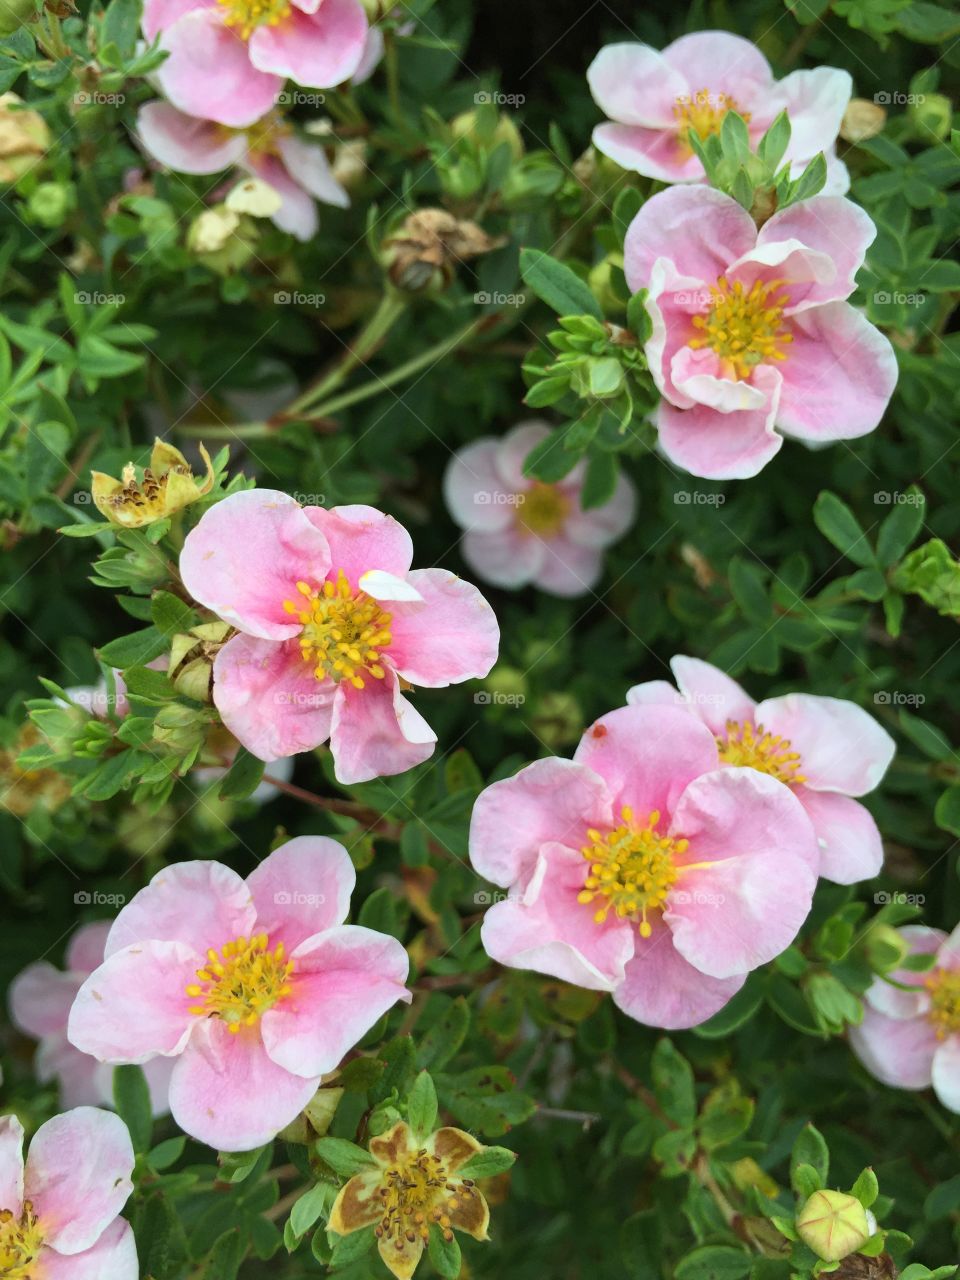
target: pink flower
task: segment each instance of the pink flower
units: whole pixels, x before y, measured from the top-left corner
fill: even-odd
[[[637,685],[627,693],[627,704],[685,706],[715,734],[723,766],[746,766],[766,773],[788,786],[807,812],[819,842],[819,874],[834,882],[847,885],[877,875],[883,863],[883,848],[879,831],[870,813],[854,799],[877,788],[895,753],[895,741],[871,715],[851,701],[797,692],[755,703],[739,685],[718,668],[695,658],[676,656],[670,662],[680,693],[664,680]]]
[[[141,145],[154,159],[172,170],[192,174],[213,174],[236,165],[267,183],[282,198],[281,208],[271,217],[277,226],[306,242],[317,233],[318,219],[316,201],[340,207],[348,207],[350,197],[333,176],[323,145],[303,140],[283,118],[272,113],[253,127],[233,130],[221,124],[187,115],[165,102],[155,101],[141,107],[136,128]]]
[[[934,954],[935,966],[925,973],[902,969],[890,974],[890,980],[910,989],[901,990],[882,979],[876,979],[866,995],[864,1016],[861,1025],[849,1029],[850,1046],[869,1071],[883,1083],[904,1089],[919,1090],[932,1086],[940,1102],[951,1111],[960,1113],[960,926],[949,936],[937,929],[912,924],[898,931],[912,954]]]
[[[128,1129],[116,1115],[89,1107],[81,1107],[56,1116],[36,1130],[25,1163],[23,1156],[24,1129],[16,1115],[0,1117],[0,1273],[25,1280],[138,1280],[139,1268],[135,1239],[129,1223],[118,1216],[132,1190],[134,1155]]]
[[[648,199],[630,226],[625,242],[625,274],[632,290],[646,289],[653,333],[645,348],[651,372],[663,397],[657,418],[660,448],[672,462],[696,475],[717,479],[753,477],[779,451],[783,439],[772,428],[815,444],[864,435],[877,427],[896,384],[897,362],[889,341],[846,301],[876,228],[866,212],[841,197],[817,197],[774,214],[759,231],[750,215],[732,198],[710,187],[672,187]]]
[[[580,504],[586,466],[580,462],[561,482],[552,485],[524,477],[523,462],[534,447],[552,433],[545,422],[531,421],[517,425],[502,440],[483,436],[458,451],[452,459],[444,479],[445,500],[453,518],[466,532],[460,546],[465,560],[479,577],[500,587],[515,588],[532,585],[564,598],[581,595],[592,589],[601,578],[604,548],[619,539],[633,522],[636,502],[632,484],[621,474],[612,498],[602,506],[584,512]]]
[[[193,597],[240,631],[218,653],[214,666],[214,701],[227,727],[248,750],[265,761],[313,749],[329,738],[338,780],[350,784],[407,770],[432,755],[436,736],[402,691],[413,685],[435,688],[486,675],[496,660],[500,634],[492,609],[476,589],[449,572],[435,568],[410,571],[413,543],[400,523],[369,506],[301,507],[291,496],[272,490],[252,490],[231,495],[209,510],[186,539],[180,562],[182,580]]]
[[[44,960],[27,966],[14,980],[9,991],[10,1019],[19,1030],[39,1041],[35,1062],[36,1079],[45,1084],[55,1079],[59,1083],[61,1107],[113,1105],[113,1069],[75,1048],[67,1039],[68,1018],[75,997],[86,978],[103,963],[105,945],[110,926],[110,922],[98,922],[78,928],[67,947],[65,972]],[[172,1065],[165,1059],[157,1059],[144,1067],[155,1115],[165,1114],[169,1108],[167,1098]]]
[[[852,92],[852,79],[846,71],[828,67],[796,71],[777,82],[765,57],[752,42],[723,31],[703,31],[681,37],[660,52],[642,43],[617,43],[601,49],[588,70],[588,80],[595,102],[612,120],[594,129],[593,145],[624,168],[667,183],[702,181],[704,171],[688,140],[692,132],[703,138],[719,133],[725,115],[733,109],[747,122],[753,148],[783,109],[788,112],[792,133],[785,160],[792,162],[793,178],[822,150],[828,162],[827,193],[841,195],[850,187],[846,166],[836,158],[835,146],[841,122]]]
[[[144,0],[143,31],[149,41],[160,35],[160,47],[169,55],[155,74],[165,97],[184,113],[232,126],[249,126],[273,107],[286,79],[312,88],[332,88],[353,76],[366,49],[368,26],[361,0]]]
[[[789,790],[753,768],[721,769],[714,735],[685,710],[660,707],[623,707],[602,717],[585,734],[572,761],[554,758],[537,761],[509,779],[491,784],[477,799],[470,830],[470,858],[478,873],[511,893],[487,912],[482,927],[483,946],[492,958],[511,967],[536,970],[586,988],[611,992],[618,1007],[641,1023],[673,1029],[697,1025],[717,1011],[741,988],[748,972],[774,958],[792,942],[808,912],[816,880],[816,842],[807,817]]]
[[[74,1046],[108,1063],[147,1063],[159,1056],[175,1059],[170,1088],[170,1109],[178,1125],[192,1137],[224,1151],[248,1150],[265,1143],[295,1118],[313,1096],[321,1080],[398,1000],[409,1001],[407,953],[397,940],[366,928],[344,925],[356,876],[344,847],[324,836],[295,837],[276,850],[244,881],[230,868],[212,861],[185,862],[161,871],[118,915],[107,940],[104,963],[82,985],[71,1012],[68,1033]]]

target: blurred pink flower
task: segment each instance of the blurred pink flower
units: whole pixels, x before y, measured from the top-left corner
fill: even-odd
[[[144,0],[143,31],[150,42],[160,35],[160,48],[169,54],[155,74],[164,96],[183,113],[241,128],[255,122],[274,106],[286,80],[312,88],[330,88],[350,79],[359,66],[367,45],[368,23],[360,0]]]
[[[368,506],[302,507],[288,495],[274,490],[251,490],[232,495],[210,509],[186,539],[179,566],[189,594],[239,630],[218,653],[214,667],[214,701],[228,729],[253,754],[266,761],[312,749],[329,739],[339,782],[354,783],[407,770],[432,755],[437,737],[403,693],[413,685],[437,688],[487,674],[496,660],[500,634],[493,610],[476,588],[441,568],[411,570],[412,540],[396,520]]]
[[[571,597],[589,592],[601,578],[604,549],[625,534],[633,521],[636,504],[634,488],[621,473],[613,496],[604,505],[585,511],[580,506],[586,466],[579,462],[561,482],[551,485],[525,477],[522,464],[533,448],[552,433],[545,422],[531,421],[517,425],[504,438],[482,437],[459,449],[449,464],[444,481],[445,501],[454,520],[466,531],[460,546],[465,560],[480,578],[497,586],[511,588],[533,585],[558,596]]]
[[[611,119],[594,130],[593,145],[624,168],[667,183],[702,181],[703,168],[687,140],[692,132],[703,138],[719,132],[724,116],[733,109],[746,120],[753,147],[781,111],[787,110],[792,132],[785,160],[791,162],[794,179],[821,150],[828,162],[827,194],[843,195],[849,188],[849,174],[834,152],[840,124],[853,90],[848,71],[827,67],[796,71],[777,82],[765,57],[751,41],[723,31],[701,31],[681,37],[661,51],[641,43],[609,44],[598,53],[586,74],[595,102]]]
[[[113,1069],[75,1048],[67,1039],[67,1027],[70,1010],[77,993],[88,976],[103,963],[105,945],[111,922],[98,922],[80,927],[73,935],[67,949],[65,971],[57,970],[50,962],[40,961],[29,965],[14,979],[9,991],[10,1019],[21,1032],[39,1041],[35,1061],[35,1072],[40,1083],[58,1082],[61,1107],[113,1105]],[[144,1066],[155,1116],[168,1112],[168,1091],[172,1065],[167,1059],[157,1059]]]
[[[69,1038],[76,1047],[108,1063],[146,1063],[160,1056],[174,1059],[169,1106],[178,1125],[191,1136],[220,1150],[245,1151],[266,1143],[297,1116],[313,1096],[321,1080],[398,1000],[409,1001],[407,952],[396,939],[363,927],[344,925],[356,876],[346,849],[324,836],[293,838],[269,855],[245,881],[222,863],[200,861],[180,863],[162,871],[120,912],[108,936],[105,962],[83,983],[70,1015]]]
[[[903,968],[891,974],[890,980],[910,989],[905,991],[878,977],[866,994],[863,1022],[849,1029],[851,1047],[870,1072],[883,1083],[904,1089],[919,1090],[932,1086],[943,1106],[960,1114],[960,926],[949,936],[942,931],[917,924],[898,929],[911,954],[935,955],[934,967],[923,973]]]
[[[748,766],[769,774],[791,788],[812,822],[820,848],[819,874],[832,881],[845,885],[876,876],[884,863],[881,836],[872,815],[852,797],[864,796],[878,785],[896,753],[894,740],[870,714],[852,701],[823,696],[793,693],[755,703],[738,684],[718,668],[695,658],[676,656],[670,661],[678,689],[663,680],[634,686],[627,694],[628,705],[681,705],[698,717],[715,734],[723,765]]]
[[[488,787],[477,799],[470,830],[470,860],[480,875],[511,892],[487,911],[481,931],[487,954],[504,965],[546,973],[582,987],[610,992],[622,1011],[644,1024],[673,1029],[695,1026],[713,1015],[740,989],[749,971],[773,959],[793,941],[809,910],[816,881],[817,841],[799,801],[773,778],[749,768],[722,769],[713,734],[685,710],[657,706],[620,708],[599,719],[584,735],[573,760],[543,759]]]
[[[52,1280],[137,1280],[140,1271],[132,1227],[119,1214],[131,1193],[134,1155],[128,1129],[116,1115],[89,1107],[81,1107],[56,1116],[36,1130],[25,1162],[23,1156],[24,1129],[16,1115],[0,1117],[0,1213],[11,1215],[1,1224],[0,1259],[5,1276]]]
[[[756,475],[783,445],[782,433],[816,444],[861,436],[877,428],[897,382],[897,362],[891,343],[847,301],[876,228],[866,212],[842,197],[817,197],[776,213],[758,230],[752,218],[732,197],[706,186],[672,187],[648,199],[627,230],[624,271],[631,290],[648,289],[646,304],[654,330],[645,347],[651,373],[663,397],[657,416],[660,448],[672,462],[695,475],[716,479],[743,478]]]

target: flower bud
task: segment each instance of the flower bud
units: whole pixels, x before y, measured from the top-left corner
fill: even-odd
[[[479,124],[478,111],[468,111],[460,114],[451,121],[451,128],[456,139],[467,137],[492,151],[503,142],[508,143],[513,159],[518,160],[523,156],[525,148],[521,135],[515,123],[507,114],[501,113],[492,132],[482,129]]]
[[[8,36],[12,34],[25,24],[35,19],[38,9],[37,0],[0,0],[0,36]]]
[[[929,133],[940,139],[944,139],[949,136],[952,124],[952,104],[950,99],[941,93],[917,95],[917,100],[908,107],[908,115],[924,134]]]
[[[50,143],[50,132],[44,118],[35,111],[23,108],[21,98],[14,93],[9,92],[0,95],[0,183],[13,183],[37,163],[37,158],[46,152]],[[0,0],[0,25],[5,11],[3,6],[8,0]]]
[[[484,688],[492,694],[510,698],[525,698],[527,691],[527,682],[525,674],[516,668],[507,665],[497,664],[484,681]]]
[[[870,927],[864,940],[864,950],[868,961],[874,972],[886,974],[900,967],[909,952],[909,945],[898,930],[888,925],[878,924]]]
[[[452,281],[458,263],[495,249],[503,243],[503,238],[493,239],[473,222],[458,219],[445,210],[432,208],[418,211],[408,216],[396,233],[385,240],[383,261],[394,284],[407,291],[422,291],[430,287],[444,288]]]
[[[556,749],[578,739],[583,729],[583,713],[579,703],[573,695],[565,692],[558,691],[546,694],[537,701],[534,711],[532,726],[535,733],[546,746]]]
[[[861,1248],[873,1234],[874,1229],[862,1204],[851,1194],[828,1190],[820,1190],[811,1195],[797,1216],[796,1227],[801,1239],[822,1260],[835,1263]]]
[[[64,223],[75,202],[75,194],[72,184],[51,181],[40,183],[31,194],[27,202],[27,209],[31,218],[45,228],[56,229]]]
[[[862,98],[853,98],[849,103],[842,119],[839,132],[841,138],[848,142],[857,143],[867,140],[879,134],[885,127],[887,113],[883,106]]]

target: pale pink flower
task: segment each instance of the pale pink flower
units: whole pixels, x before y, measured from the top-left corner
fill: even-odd
[[[276,850],[244,881],[230,868],[212,861],[183,862],[162,871],[119,913],[107,939],[105,962],[83,983],[70,1015],[68,1037],[76,1047],[108,1063],[147,1063],[159,1056],[175,1059],[170,1087],[170,1110],[178,1125],[192,1137],[224,1151],[248,1150],[267,1142],[295,1118],[311,1099],[321,1080],[398,1000],[407,1001],[408,956],[398,940],[363,927],[344,925],[356,876],[346,849],[324,836],[295,837]]]
[[[411,570],[412,544],[408,532],[394,519],[368,506],[301,507],[292,497],[274,490],[251,490],[232,495],[211,508],[187,537],[180,561],[181,575],[190,595],[240,631],[220,651],[214,663],[214,701],[228,730],[253,754],[266,761],[313,749],[329,738],[338,780],[350,784],[405,771],[432,755],[437,737],[402,692],[414,685],[435,688],[486,675],[496,660],[500,633],[492,609],[476,588],[442,568]]]
[[[86,1106],[56,1116],[36,1130],[25,1163],[23,1155],[24,1130],[16,1115],[0,1117],[0,1267],[3,1275],[46,1280],[138,1280],[139,1266],[133,1230],[119,1215],[132,1190],[134,1155],[128,1129],[116,1115]]]
[[[648,289],[646,305],[654,330],[645,348],[651,372],[663,398],[657,416],[660,448],[673,463],[694,474],[719,480],[755,476],[783,445],[781,433],[816,444],[865,435],[878,425],[896,384],[897,361],[889,341],[846,300],[855,288],[855,276],[877,231],[866,212],[842,197],[816,197],[774,214],[758,231],[753,219],[732,197],[706,186],[671,187],[648,200],[630,225],[625,241],[625,273],[631,290]]]
[[[539,971],[586,988],[611,992],[618,1007],[641,1023],[668,1028],[690,1027],[708,1019],[740,989],[748,972],[774,958],[793,941],[810,908],[816,877],[817,844],[807,816],[790,791],[768,776],[749,768],[723,769],[712,733],[683,709],[659,707],[623,707],[602,717],[585,733],[572,761],[545,758],[488,787],[478,798],[471,823],[470,858],[478,873],[511,893],[486,912],[482,928],[483,944],[490,957],[508,966]]]
[[[39,1041],[35,1059],[35,1073],[40,1083],[58,1082],[61,1108],[113,1105],[113,1068],[78,1050],[67,1039],[68,1018],[76,995],[86,978],[103,963],[105,943],[110,929],[110,921],[84,925],[75,932],[67,948],[65,972],[46,961],[39,961],[27,966],[14,980],[8,993],[11,1021],[21,1032]],[[172,1063],[165,1059],[157,1059],[144,1066],[155,1116],[168,1112],[168,1092]]]
[[[632,524],[636,508],[635,492],[629,480],[620,474],[613,497],[602,506],[584,511],[580,503],[586,468],[582,461],[556,485],[532,480],[523,475],[523,462],[534,447],[551,434],[551,428],[541,420],[520,423],[501,439],[482,437],[458,450],[449,464],[444,481],[444,494],[451,516],[465,532],[460,546],[465,560],[479,577],[499,587],[514,588],[531,585],[561,597],[580,596],[595,587],[602,574],[604,549],[620,538]]]
[[[277,226],[304,241],[311,239],[318,229],[317,201],[342,208],[349,206],[349,196],[333,175],[323,145],[301,138],[292,126],[273,112],[251,128],[233,129],[212,121],[188,115],[166,102],[156,101],[141,106],[137,121],[137,136],[145,151],[161,164],[177,172],[201,175],[214,174],[235,165],[267,183],[283,201],[272,219]]]
[[[670,660],[677,688],[662,680],[634,686],[627,694],[628,705],[682,705],[704,722],[716,737],[723,765],[746,766],[767,773],[789,787],[806,811],[818,838],[820,875],[836,883],[850,884],[878,875],[884,859],[880,833],[870,812],[855,799],[877,788],[895,754],[895,741],[873,716],[849,700],[795,692],[756,703],[732,678],[707,662],[680,655]]]
[[[254,123],[274,105],[287,78],[309,88],[330,88],[350,79],[359,65],[366,49],[368,26],[361,0],[144,0],[143,31],[149,41],[160,35],[160,47],[169,54],[155,74],[165,97],[183,112],[227,125],[243,127]]]
[[[940,930],[913,924],[897,931],[908,945],[910,954],[934,954],[934,967],[923,973],[901,968],[890,975],[892,981],[911,989],[905,991],[878,977],[866,994],[863,1022],[849,1029],[850,1044],[867,1069],[884,1084],[917,1091],[932,1086],[942,1105],[960,1114],[960,925],[949,936]]]
[[[586,73],[595,102],[611,119],[594,130],[593,144],[622,167],[668,183],[703,181],[704,171],[688,140],[692,132],[703,138],[719,132],[725,115],[733,109],[746,121],[753,148],[782,110],[788,112],[792,133],[784,160],[791,162],[794,179],[821,150],[828,162],[827,194],[843,195],[850,186],[846,166],[837,159],[835,148],[841,122],[852,92],[852,79],[847,71],[829,67],[795,71],[777,82],[766,59],[754,43],[724,31],[703,31],[683,36],[660,51],[641,43],[617,43],[601,49]]]

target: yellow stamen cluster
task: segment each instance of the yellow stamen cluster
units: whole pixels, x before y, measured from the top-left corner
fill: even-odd
[[[212,948],[207,952],[207,964],[195,973],[200,982],[187,986],[186,994],[199,1002],[189,1008],[190,1013],[200,1017],[217,1016],[223,1020],[231,1033],[238,1034],[243,1026],[254,1026],[262,1015],[281,999],[291,993],[292,961],[286,960],[283,942],[270,951],[268,936],[260,933],[248,939],[242,936],[224,946],[219,953]]]
[[[652,812],[643,827],[636,823],[632,809],[626,805],[621,809],[622,824],[606,834],[594,829],[587,831],[589,843],[582,847],[583,855],[590,865],[583,889],[577,897],[581,904],[592,904],[596,898],[603,901],[594,914],[595,923],[603,924],[612,909],[618,917],[636,919],[641,936],[649,937],[653,929],[647,919],[647,911],[662,910],[669,891],[679,873],[674,859],[688,848],[688,841],[659,835],[657,829],[661,814],[657,811]]]
[[[40,1273],[33,1269],[43,1245],[42,1234],[31,1201],[26,1201],[19,1219],[8,1209],[0,1210],[0,1275],[7,1280],[31,1280]]]
[[[277,112],[271,111],[252,125],[241,131],[246,135],[248,153],[262,156],[279,154],[279,143],[286,137],[293,133],[293,127]],[[225,136],[231,136],[239,131],[220,126]]]
[[[732,285],[722,275],[711,289],[712,305],[708,314],[692,316],[692,323],[699,335],[691,338],[688,344],[692,349],[712,348],[721,359],[723,376],[741,380],[748,379],[756,366],[771,361],[781,361],[787,359],[787,352],[782,349],[792,343],[792,335],[783,320],[783,311],[789,300],[789,294],[776,292],[786,281],[774,280],[764,283],[757,279],[748,291],[739,280]]]
[[[464,1179],[451,1182],[440,1158],[423,1148],[403,1158],[384,1172],[384,1182],[378,1192],[382,1202],[383,1216],[375,1229],[376,1237],[393,1241],[397,1251],[403,1251],[407,1243],[414,1244],[418,1237],[427,1244],[430,1222],[437,1224],[447,1242],[453,1240],[452,1215],[460,1206],[461,1200],[471,1198],[476,1194],[473,1180]]]
[[[938,1039],[944,1039],[949,1035],[960,1032],[960,971],[940,969],[930,974],[924,981],[931,998],[931,1006],[928,1012],[928,1018],[935,1028]]]
[[[780,735],[771,734],[765,731],[762,725],[755,726],[751,721],[738,722],[732,720],[727,722],[727,737],[717,739],[721,760],[728,765],[752,768],[768,774],[789,785],[802,784],[806,779],[799,771],[801,764],[801,754],[791,750],[791,742]]]
[[[694,132],[701,140],[720,133],[724,117],[731,111],[736,111],[747,124],[752,116],[739,107],[733,97],[722,92],[713,94],[707,89],[702,89],[691,95],[684,95],[677,98],[673,110],[681,143],[686,150],[690,150],[689,135]]]
[[[262,25],[276,26],[290,16],[292,10],[289,0],[217,0],[225,12],[223,19],[225,25],[234,29],[241,39],[248,40],[254,31]]]
[[[567,518],[570,508],[570,499],[555,485],[537,481],[523,496],[524,500],[518,504],[516,519],[520,532],[541,537],[551,537],[560,532]]]
[[[303,601],[284,601],[284,610],[297,617],[304,627],[299,640],[302,658],[313,666],[316,679],[348,680],[357,690],[365,687],[364,675],[383,680],[386,673],[381,661],[381,650],[391,642],[391,615],[383,611],[379,603],[361,591],[354,591],[341,568],[335,582],[328,579],[318,591],[304,582],[297,582],[297,589],[303,597]]]

